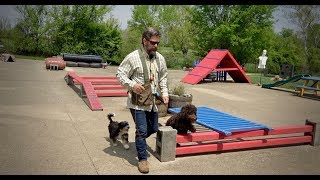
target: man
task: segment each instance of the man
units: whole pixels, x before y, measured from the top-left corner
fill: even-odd
[[[167,66],[164,58],[157,50],[159,44],[161,35],[159,31],[153,28],[147,28],[142,35],[142,47],[139,49],[134,51],[127,55],[119,66],[116,74],[121,84],[127,88],[129,92],[127,102],[127,108],[129,108],[136,126],[135,145],[136,145],[138,160],[138,170],[142,173],[149,173],[149,164],[147,160],[147,147],[146,138],[158,131],[158,109],[156,103],[159,98],[163,103],[167,104],[169,100],[167,82]]]

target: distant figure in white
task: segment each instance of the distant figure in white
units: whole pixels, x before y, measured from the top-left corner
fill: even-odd
[[[268,57],[266,56],[267,52],[267,50],[263,50],[262,54],[263,55],[259,57],[259,63],[258,68],[261,69],[265,69],[266,64]]]

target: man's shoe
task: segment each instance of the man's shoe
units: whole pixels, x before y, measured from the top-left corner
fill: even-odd
[[[138,162],[138,170],[142,173],[148,173],[149,171],[149,164],[147,160],[142,160]]]

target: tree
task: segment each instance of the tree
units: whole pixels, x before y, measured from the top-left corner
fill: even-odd
[[[159,28],[154,21],[155,21],[155,14],[156,13],[152,12],[152,6],[146,5],[135,5],[132,11],[132,20],[129,20],[128,23],[128,27],[135,29],[138,31],[143,32],[147,27],[151,27]]]
[[[287,13],[287,15],[293,24],[297,26],[298,32],[299,37],[301,37],[303,41],[304,46],[305,60],[305,71],[309,71],[312,58],[313,60],[312,54],[315,54],[310,52],[310,49],[315,49],[314,45],[318,44],[319,40],[319,34],[314,32],[319,32],[318,26],[315,24],[319,24],[320,20],[320,7],[316,5],[296,5],[292,6],[289,6],[291,10],[291,12]],[[312,50],[312,52],[316,52],[316,50]]]
[[[9,18],[4,17],[0,17],[0,47],[1,45],[0,50],[2,51],[4,50],[2,46],[5,44],[5,48],[7,49],[8,47],[8,43],[9,45],[8,41],[10,40],[9,36],[10,36],[11,25],[9,20],[7,19]]]
[[[275,6],[263,5],[255,6],[257,5],[202,5],[193,7],[192,20],[193,33],[198,35],[193,37],[195,38],[196,49],[200,54],[205,55],[212,49],[228,49],[242,65],[249,62],[255,62],[257,58],[263,49],[267,48],[270,42],[270,38],[266,32],[272,32],[272,27],[273,21],[272,16]]]
[[[281,65],[286,64],[293,65],[296,73],[301,73],[302,71],[302,66],[304,62],[303,57],[304,57],[302,41],[298,37],[294,32],[292,29],[281,29],[283,30],[271,38],[271,43],[270,47],[268,51],[268,61],[267,66],[269,73],[274,74],[279,74]]]
[[[5,36],[6,32],[10,30],[11,29],[11,25],[9,19],[6,17],[1,17],[0,15],[0,38],[3,38]]]
[[[192,45],[191,35],[190,31],[191,25],[189,20],[190,18],[190,6],[161,5],[138,5],[133,7],[132,20],[128,21],[128,26],[131,30],[134,29],[138,31],[143,32],[145,28],[151,26],[159,29],[162,33],[161,42],[162,46],[170,46],[174,48],[174,50],[180,50],[185,56],[188,52],[188,51]]]
[[[168,36],[170,40],[170,46],[175,50],[180,50],[184,56],[187,56],[189,49],[193,47],[192,37],[191,28],[192,30],[192,25],[190,21],[191,17],[191,6],[180,6],[178,7],[174,7],[177,8],[173,12],[176,14],[172,14],[172,17],[180,17],[171,21],[175,21],[174,22],[168,31]]]
[[[16,49],[21,53],[33,54],[37,55],[41,55],[42,49],[42,41],[47,30],[46,25],[46,20],[47,10],[45,5],[20,5],[15,8],[20,13],[20,17],[16,26],[17,35],[18,34],[22,35],[18,37],[16,37],[15,41]]]

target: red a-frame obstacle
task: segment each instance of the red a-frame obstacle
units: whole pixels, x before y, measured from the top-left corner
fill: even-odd
[[[210,73],[214,71],[215,72],[221,71],[224,72],[228,72],[228,73],[232,78],[235,82],[244,83],[251,83],[250,79],[243,70],[242,68],[237,62],[228,50],[214,49],[216,50],[211,50],[201,62],[190,72],[180,81],[182,82],[190,84],[194,84],[193,85],[198,83],[203,79]]]

